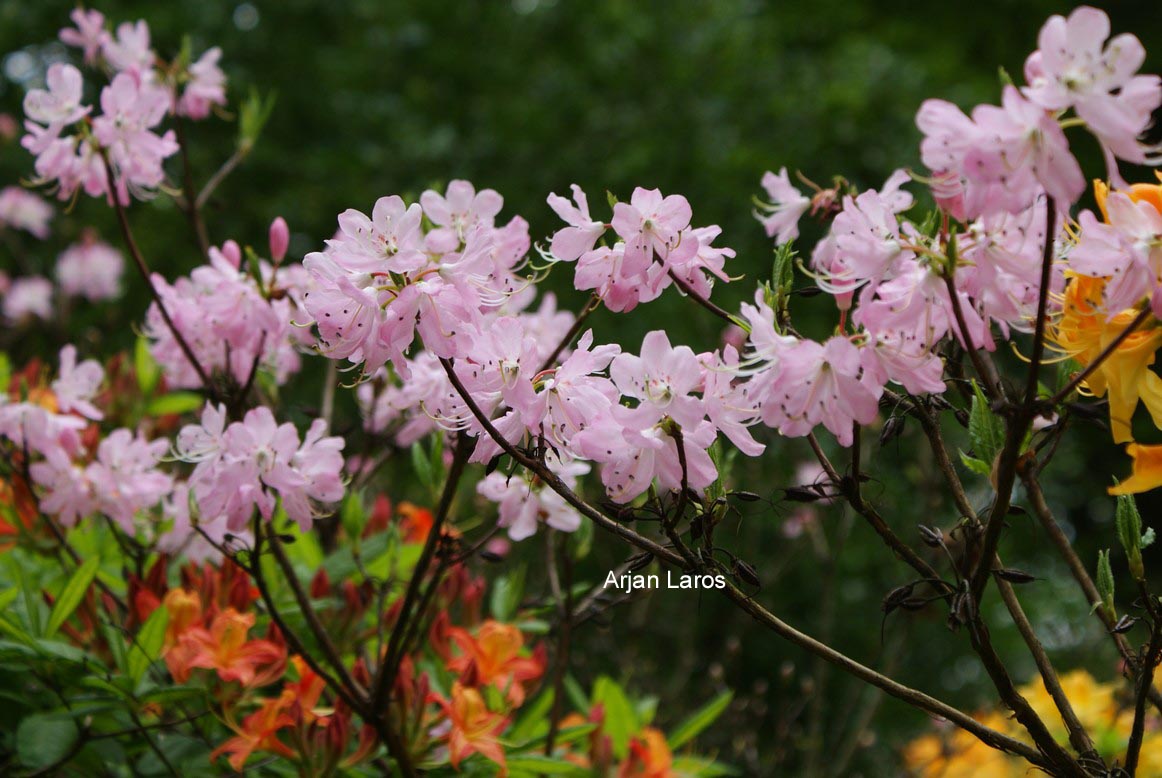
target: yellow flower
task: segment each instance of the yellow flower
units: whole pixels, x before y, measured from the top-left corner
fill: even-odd
[[[1148,491],[1162,485],[1162,445],[1144,445],[1136,443],[1130,443],[1125,450],[1133,460],[1132,476],[1108,490],[1111,495],[1121,495],[1138,493]]]

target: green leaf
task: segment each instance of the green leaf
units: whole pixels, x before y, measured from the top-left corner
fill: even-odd
[[[239,124],[238,151],[244,155],[249,153],[259,138],[273,110],[276,100],[276,93],[272,92],[264,97],[256,90],[252,89],[249,95],[241,104],[239,111]]]
[[[39,769],[51,766],[64,759],[69,753],[77,741],[79,734],[76,724],[69,718],[56,714],[36,714],[28,717],[21,721],[16,734],[16,744],[17,756],[23,766],[32,769]]]
[[[1116,527],[1119,538],[1127,557],[1130,570],[1135,579],[1140,581],[1145,579],[1144,567],[1141,553],[1142,534],[1141,525],[1141,518],[1133,495],[1117,495],[1116,518]]]
[[[1100,607],[1105,608],[1107,614],[1111,620],[1116,619],[1115,598],[1115,585],[1109,557],[1109,549],[1103,551],[1099,551],[1096,583],[1101,599]]]
[[[340,508],[340,518],[341,524],[348,539],[355,543],[361,538],[366,521],[366,512],[363,502],[361,491],[352,491],[347,494]]]
[[[733,698],[733,691],[726,690],[687,718],[672,731],[667,740],[671,749],[675,750],[691,740],[713,723],[727,708]]]
[[[100,566],[100,559],[96,557],[91,557],[78,568],[67,583],[54,604],[45,629],[45,636],[51,638],[77,608],[88,590]]]
[[[183,391],[169,393],[152,399],[146,406],[147,413],[152,416],[179,415],[192,412],[201,409],[205,403],[203,396],[195,392]]]
[[[0,351],[0,391],[7,392],[9,384],[11,380],[11,363],[10,359],[6,353]]]
[[[523,599],[526,567],[522,564],[506,575],[499,578],[494,584],[490,600],[490,610],[494,619],[503,622],[512,621]]]
[[[431,464],[431,460],[426,454],[420,441],[411,445],[410,454],[413,468],[420,483],[430,492],[434,492],[436,488],[435,483],[435,471]]]
[[[546,775],[588,776],[592,774],[589,770],[563,760],[542,755],[529,754],[518,756],[511,756],[506,759],[509,770],[521,770]]]
[[[979,459],[972,457],[961,451],[960,456],[962,462],[970,471],[986,477],[991,476],[991,468],[989,464]]]
[[[135,641],[130,649],[127,664],[128,675],[135,684],[139,682],[151,663],[159,657],[163,644],[169,617],[168,610],[164,605],[160,605],[150,615],[137,633]]]
[[[602,704],[605,716],[603,728],[610,739],[613,752],[618,759],[624,759],[628,753],[628,746],[631,739],[639,730],[640,726],[632,704],[618,684],[607,676],[600,676],[594,684],[592,704]]]
[[[680,756],[673,759],[672,766],[675,775],[687,776],[691,778],[718,778],[722,776],[729,776],[738,775],[737,771],[729,766],[720,764],[701,757]]]
[[[553,705],[554,694],[552,688],[539,695],[531,705],[525,705],[519,718],[506,734],[506,738],[516,743],[525,742],[548,730],[548,717]]]
[[[1005,438],[1004,422],[991,409],[988,401],[977,383],[973,381],[973,397],[969,418],[969,433],[973,451],[976,457],[989,464],[990,471],[993,461],[1004,446]]]
[[[149,350],[149,341],[143,337],[138,337],[135,345],[134,358],[134,366],[139,388],[144,396],[152,395],[157,386],[160,376],[160,369]]]

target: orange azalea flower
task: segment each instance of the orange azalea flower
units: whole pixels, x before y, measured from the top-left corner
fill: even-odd
[[[474,638],[467,631],[454,627],[449,630],[450,636],[464,653],[447,663],[450,670],[461,673],[471,678],[474,686],[494,684],[497,688],[506,693],[510,703],[518,707],[523,703],[525,695],[522,683],[539,678],[544,670],[543,659],[520,656],[524,641],[523,635],[517,627],[489,620],[479,628]]]
[[[630,751],[628,759],[622,764],[618,772],[618,778],[669,778],[673,775],[672,766],[672,754],[663,733],[653,728],[646,728],[629,743]]]
[[[410,543],[424,543],[434,523],[433,515],[429,510],[419,507],[409,502],[401,502],[397,508],[400,531],[404,541]]]
[[[255,622],[254,614],[242,614],[230,607],[216,616],[209,631],[199,627],[190,628],[181,637],[179,643],[180,649],[174,655],[181,660],[170,666],[171,672],[180,684],[188,680],[191,669],[197,667],[216,670],[223,681],[238,681],[244,686],[264,685],[281,676],[285,669],[286,655],[285,648],[267,640],[247,640],[247,633]]]
[[[297,707],[299,716],[304,723],[309,724],[322,719],[326,719],[325,711],[319,710],[319,700],[326,684],[323,678],[315,673],[300,656],[293,656],[291,662],[299,678],[296,682],[288,682],[284,684],[284,695],[289,695],[291,700]]]
[[[267,751],[291,758],[296,753],[276,736],[280,729],[294,725],[296,721],[285,711],[291,697],[285,693],[278,698],[264,700],[259,710],[246,717],[241,727],[231,724],[231,728],[238,734],[217,748],[210,756],[212,761],[224,754],[230,754],[229,763],[235,771],[240,772],[247,759],[256,751]]]
[[[490,711],[479,691],[454,681],[451,702],[439,697],[435,698],[449,718],[451,728],[447,735],[449,754],[452,766],[458,769],[460,761],[474,753],[478,753],[502,767],[497,778],[507,777],[507,768],[504,751],[498,737],[508,724],[508,720],[503,714]]]
[[[19,534],[21,525],[27,530],[35,524],[37,517],[37,509],[36,502],[21,477],[13,476],[12,482],[0,478],[0,512],[0,552],[15,545],[9,541]],[[19,523],[8,523],[6,517]]]

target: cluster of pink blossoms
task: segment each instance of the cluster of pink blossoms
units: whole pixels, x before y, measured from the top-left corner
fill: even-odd
[[[287,226],[280,217],[271,229],[271,261],[259,260],[257,277],[246,269],[241,247],[232,240],[209,250],[208,262],[171,284],[157,273],[151,279],[175,327],[207,373],[225,375],[242,387],[253,380],[253,374],[260,369],[268,371],[280,385],[301,368],[299,350],[309,344],[310,334],[294,323],[307,318],[299,304],[304,286],[309,280],[300,265],[281,266],[287,247]],[[144,332],[151,341],[151,354],[164,369],[171,386],[194,388],[201,386],[201,380],[156,304],[152,304],[147,313]]]
[[[197,503],[202,523],[221,526],[235,534],[246,528],[256,509],[264,519],[271,520],[279,497],[286,514],[306,530],[317,515],[315,503],[333,503],[342,499],[345,489],[342,477],[344,440],[338,437],[326,436],[326,421],[315,419],[302,441],[294,425],[288,423],[278,424],[269,408],[259,407],[248,412],[242,421],[227,424],[226,407],[207,404],[203,411],[200,424],[186,426],[179,432],[176,448],[179,459],[197,464],[187,483]]]
[[[184,68],[164,67],[151,47],[149,29],[144,21],[120,24],[113,33],[106,29],[104,17],[99,11],[76,9],[71,15],[76,27],[60,31],[61,41],[82,49],[86,66],[111,70],[113,79],[99,93],[100,114],[84,102],[84,76],[77,67],[63,62],[51,65],[46,76],[46,89],[30,89],[24,100],[26,134],[21,144],[36,156],[35,168],[38,182],[55,184],[59,198],[69,200],[78,190],[92,196],[116,197],[125,205],[132,194],[145,198],[165,181],[164,161],[179,149],[172,129],[161,133],[158,127],[169,113],[194,119],[205,118],[214,105],[225,105],[225,78],[217,63],[221,53],[216,47],[204,53],[200,59]],[[103,156],[107,157],[116,184],[111,192]]]
[[[586,194],[576,185],[572,185],[573,201],[552,193],[548,199],[549,206],[570,226],[555,233],[551,241],[549,258],[556,261],[576,262],[575,285],[577,289],[595,291],[606,307],[615,312],[627,312],[641,303],[656,299],[676,278],[702,297],[709,297],[714,277],[729,281],[723,270],[726,259],[736,256],[732,249],[711,246],[722,230],[716,225],[699,228],[691,228],[692,210],[686,198],[679,195],[663,196],[659,190],[635,189],[629,203],[615,202],[610,224],[592,219]],[[619,238],[612,246],[595,246],[610,227]]]
[[[32,480],[46,492],[40,507],[70,527],[86,516],[100,512],[116,522],[128,533],[137,534],[136,514],[157,505],[172,490],[173,478],[157,468],[169,446],[168,440],[146,440],[141,434],[122,428],[113,431],[100,441],[94,454],[86,450],[80,433],[90,424],[104,417],[92,401],[104,378],[104,370],[92,359],[77,364],[75,347],[67,346],[61,350],[58,378],[51,385],[56,408],[31,401],[11,402],[6,395],[0,397],[0,439],[7,439],[19,450],[39,458],[30,465]]]
[[[322,353],[362,365],[371,380],[358,390],[368,428],[407,444],[440,427],[478,438],[472,460],[486,462],[502,451],[480,418],[511,444],[546,449],[548,467],[573,480],[596,462],[610,498],[626,503],[649,489],[706,488],[717,476],[709,449],[720,433],[748,456],[764,450],[752,429],[761,424],[787,436],[804,436],[821,424],[846,446],[856,425],[872,423],[889,382],[915,394],[944,392],[942,348],[951,338],[966,348],[995,348],[995,334],[1029,329],[1040,298],[1043,255],[1049,251],[1051,292],[1061,291],[1067,266],[1111,278],[1110,311],[1157,293],[1162,265],[1162,222],[1152,208],[1111,194],[1108,225],[1083,213],[1081,243],[1074,247],[1063,227],[1085,184],[1066,138],[1066,128],[1083,125],[1098,138],[1116,181],[1117,161],[1142,162],[1154,156],[1139,138],[1162,100],[1162,81],[1135,73],[1143,60],[1141,45],[1131,36],[1109,37],[1108,18],[1098,10],[1085,8],[1048,21],[1026,66],[1027,86],[1004,88],[1000,106],[979,106],[968,115],[943,100],[924,103],[917,117],[929,185],[946,219],[924,227],[905,216],[914,204],[905,171],[896,171],[878,190],[801,192],[784,169],[762,178],[771,202],[755,214],[780,246],[799,238],[799,221],[809,212],[835,213],[826,234],[810,251],[810,274],[842,312],[836,334],[820,343],[789,330],[775,308],[780,291],[762,286],[736,319],[746,336],[738,343],[703,355],[671,342],[662,330],[648,333],[637,355],[596,343],[589,330],[572,350],[554,348],[571,319],[554,309],[526,312],[534,278],[517,278],[529,241],[519,218],[497,229],[501,197],[455,181],[445,197],[429,191],[413,206],[396,197],[380,199],[371,218],[350,210],[340,217],[340,235],[305,261],[315,281],[305,306],[317,325]],[[571,199],[551,194],[548,205],[566,222],[540,253],[552,262],[576,262],[575,288],[593,291],[611,311],[627,311],[658,296],[671,284],[706,299],[732,250],[713,247],[717,227],[693,228],[691,207],[684,197],[638,187],[628,203],[615,202],[609,223],[593,217],[585,192],[573,185]],[[480,484],[480,492],[499,503],[502,523],[514,538],[528,537],[542,520],[564,530],[576,519],[536,482],[493,474]],[[447,378],[452,368],[467,398]],[[412,352],[417,332],[424,350]],[[425,233],[423,215],[435,226]]]

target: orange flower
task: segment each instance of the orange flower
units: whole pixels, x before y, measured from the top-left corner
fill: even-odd
[[[297,708],[298,715],[304,723],[309,724],[322,719],[325,725],[326,711],[319,710],[319,700],[326,684],[323,678],[315,673],[300,656],[291,657],[291,662],[299,678],[297,682],[289,682],[284,684],[284,695],[288,695]]]
[[[629,743],[630,752],[628,759],[622,764],[618,772],[618,778],[669,778],[673,775],[672,768],[672,754],[663,733],[653,728],[646,728]]]
[[[176,588],[166,593],[163,602],[169,615],[166,630],[165,645],[170,646],[176,644],[182,635],[192,627],[201,623],[202,619],[202,606],[201,599],[197,593],[183,588]]]
[[[434,523],[433,515],[429,510],[419,507],[409,502],[401,502],[397,508],[400,531],[404,541],[408,543],[424,543]]]
[[[286,655],[285,648],[267,640],[247,640],[247,633],[255,622],[254,614],[242,614],[230,607],[216,616],[209,631],[199,627],[190,628],[181,636],[175,657],[178,661],[170,665],[171,672],[179,683],[187,681],[191,669],[198,667],[216,670],[223,681],[238,681],[244,686],[264,685],[281,676],[285,669]]]
[[[471,679],[473,686],[495,684],[500,690],[505,692],[511,704],[518,707],[523,703],[525,695],[522,683],[539,678],[544,670],[543,661],[536,658],[522,657],[523,635],[517,627],[489,620],[479,628],[475,637],[470,636],[468,632],[460,628],[449,628],[450,636],[464,653],[448,662],[449,669]]]
[[[241,772],[244,764],[254,751],[268,751],[292,758],[296,753],[276,736],[280,729],[294,725],[295,721],[285,710],[291,698],[285,693],[278,698],[264,700],[260,708],[255,712],[245,718],[241,727],[231,724],[231,728],[238,734],[217,748],[211,755],[211,762],[224,754],[230,754],[229,763],[235,771]]]
[[[478,753],[502,767],[497,778],[507,777],[507,768],[504,751],[498,737],[508,724],[508,720],[503,714],[490,711],[479,691],[454,681],[451,702],[439,697],[435,698],[448,717],[451,727],[447,735],[449,754],[452,766],[457,769],[462,760],[474,753]]]

